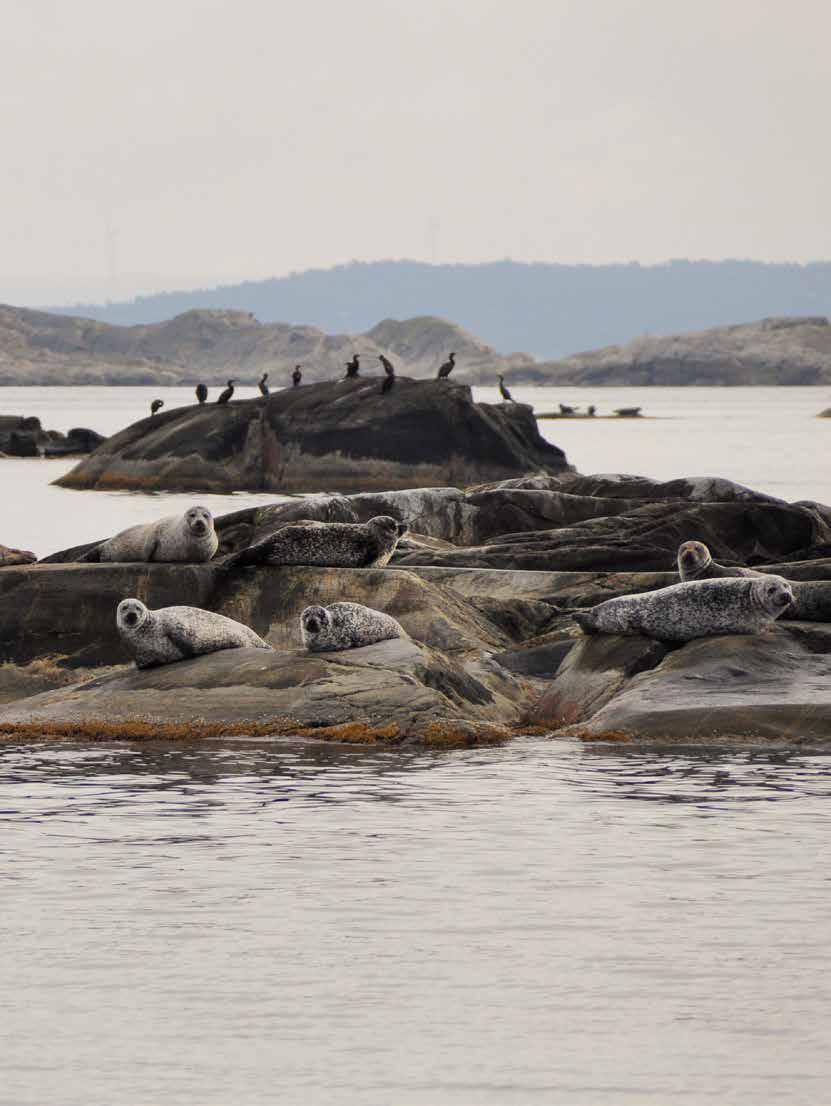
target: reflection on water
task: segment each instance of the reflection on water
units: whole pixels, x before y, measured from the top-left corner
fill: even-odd
[[[360,1103],[818,1103],[827,1098],[828,880],[825,863],[831,759],[758,752],[631,751],[528,739],[508,747],[440,755],[284,745],[0,746],[3,1029],[0,1103]]]

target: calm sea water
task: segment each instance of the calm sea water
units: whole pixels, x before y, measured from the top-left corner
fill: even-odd
[[[257,1106],[273,1103],[421,1106],[552,1103],[621,1106],[668,1103],[795,1106],[827,1102],[831,1068],[828,1038],[831,883],[823,860],[831,823],[831,759],[744,751],[625,751],[533,738],[499,749],[426,754],[279,745],[0,745],[0,1106],[148,1106]],[[812,417],[830,402],[821,389],[571,390],[567,396],[515,389],[543,410],[562,402],[642,405],[657,418],[639,423],[542,423],[581,471],[629,471],[657,477],[716,473],[789,498],[826,499],[830,423]],[[47,486],[66,462],[3,461],[5,504],[1,541],[45,552],[158,515],[192,497],[67,492]],[[0,389],[0,413],[39,414],[48,427],[115,430],[147,410],[148,389]],[[274,497],[199,497],[217,511]]]

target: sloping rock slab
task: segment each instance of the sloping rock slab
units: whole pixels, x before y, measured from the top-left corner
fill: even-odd
[[[580,723],[560,731],[590,740],[651,740],[674,741],[760,740],[795,744],[808,743],[831,744],[831,629],[784,622],[764,634],[705,638],[664,654],[662,659],[646,657],[643,639],[600,636],[580,642],[566,660],[553,685],[535,710],[535,721]],[[638,668],[638,658],[647,665]]]
[[[269,653],[254,649],[229,650],[149,670],[128,669],[68,687],[59,688],[0,707],[0,733],[12,736],[22,731],[120,738],[152,735],[155,726],[161,736],[181,727],[178,737],[307,735],[310,730],[321,736],[354,741],[427,741],[437,729],[452,733],[454,726],[465,744],[466,722],[480,723],[480,731],[492,739],[508,737],[507,725],[519,719],[518,704],[486,685],[458,665],[409,640],[401,639],[340,653],[310,654],[299,651]]]

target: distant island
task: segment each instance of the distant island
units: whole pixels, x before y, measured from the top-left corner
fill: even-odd
[[[328,334],[313,326],[260,322],[252,313],[233,310],[192,310],[163,322],[122,327],[91,319],[0,305],[0,385],[195,385],[198,381],[214,387],[235,376],[242,384],[254,384],[265,371],[274,390],[287,385],[295,365],[301,364],[304,384],[343,377],[347,360],[358,353],[362,375],[381,377],[380,354],[390,358],[403,375],[430,378],[452,350],[458,363],[451,379],[466,384],[495,384],[502,373],[507,383],[557,386],[648,385],[831,385],[831,326],[826,316],[780,317],[666,337],[643,335],[626,344],[580,353],[558,361],[539,361],[523,351],[505,355],[456,324],[435,316],[384,320],[360,334]]]
[[[831,326],[826,316],[807,317],[772,317],[753,322],[664,337],[644,335],[622,346],[613,346],[577,354],[561,360],[519,368],[513,379],[541,385],[639,385],[687,386],[716,385],[831,385]]]
[[[451,319],[503,355],[526,349],[538,360],[560,359],[578,351],[625,343],[638,334],[669,335],[775,316],[824,315],[831,313],[831,263],[789,264],[739,260],[707,261],[674,260],[659,264],[572,265],[505,261],[479,264],[433,264],[402,260],[359,262],[218,287],[141,296],[131,301],[45,309],[118,325],[145,325],[164,321],[195,309],[230,310],[251,313],[264,324],[283,322],[307,324],[329,334],[358,334],[370,330],[380,319],[430,317]]]

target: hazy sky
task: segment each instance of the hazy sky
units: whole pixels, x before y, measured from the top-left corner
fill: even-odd
[[[737,257],[797,261],[830,258],[831,74],[828,58],[831,6],[824,0],[341,0],[4,0],[0,48],[3,159],[0,174],[0,301],[36,303],[123,297],[141,291],[208,285],[361,259],[404,257],[445,262],[513,259],[576,262]]]

